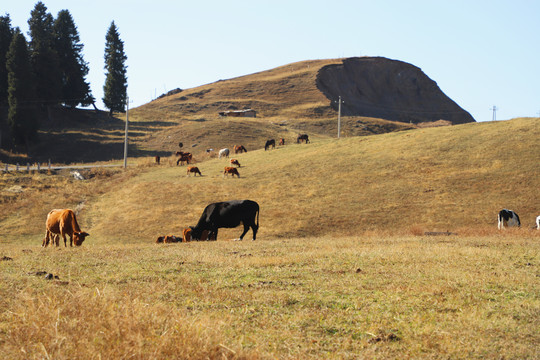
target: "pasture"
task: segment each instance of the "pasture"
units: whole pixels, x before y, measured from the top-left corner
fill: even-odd
[[[510,121],[413,130],[374,136],[324,140],[238,154],[240,178],[223,178],[223,167],[229,165],[228,159],[194,159],[203,176],[187,177],[185,166],[176,166],[176,158],[163,159],[159,166],[151,158],[132,160],[129,170],[97,169],[85,171],[86,181],[77,181],[63,173],[2,174],[0,213],[0,357],[16,359],[41,358],[209,358],[214,359],[309,358],[538,358],[540,305],[539,266],[540,231],[530,229],[539,213],[540,157],[538,119],[517,119]],[[256,200],[261,207],[258,241],[231,242],[242,229],[221,231],[218,241],[155,245],[157,235],[180,235],[183,227],[196,223],[204,207],[210,202],[241,198]],[[76,209],[80,227],[91,234],[80,248],[40,248],[46,215],[52,208]],[[504,207],[517,211],[523,227],[497,232],[497,212]],[[424,236],[425,231],[452,231],[453,236]]]
[[[11,359],[134,358],[138,359],[197,358],[221,359],[308,358],[356,359],[361,358],[465,358],[469,359],[506,358],[534,359],[540,357],[538,325],[540,304],[538,287],[540,238],[529,232],[513,230],[496,235],[457,237],[391,236],[375,233],[358,237],[314,237],[235,242],[225,241],[170,244],[92,244],[90,240],[78,249],[42,249],[34,245],[0,245],[1,255],[13,259],[0,261],[1,275],[0,356]]]

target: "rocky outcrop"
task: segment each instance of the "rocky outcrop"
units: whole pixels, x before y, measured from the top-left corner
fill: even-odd
[[[343,60],[342,64],[334,64],[325,66],[320,69],[317,78],[317,86],[331,102],[331,106],[336,110],[339,96],[342,100],[342,115],[371,117],[410,123],[416,123],[447,120],[454,124],[466,123],[475,121],[473,117],[442,92],[435,82],[423,73],[420,68],[407,63],[380,57],[358,57]]]

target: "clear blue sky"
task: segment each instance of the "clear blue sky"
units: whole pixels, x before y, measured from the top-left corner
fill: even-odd
[[[269,69],[297,61],[359,56],[381,56],[407,62],[419,67],[452,99],[479,121],[492,120],[492,106],[497,106],[497,121],[522,116],[537,117],[540,111],[540,1],[532,0],[407,0],[334,0],[330,1],[310,0],[246,0],[209,1],[123,0],[93,1],[47,0],[43,1],[54,18],[62,8],[69,10],[77,26],[84,48],[84,58],[90,65],[89,83],[101,109],[104,79],[103,60],[106,33],[112,21],[116,22],[128,59],[128,94],[132,101],[131,108],[147,103],[164,92],[178,87],[184,89]],[[1,12],[10,14],[13,26],[19,26],[28,39],[28,18],[37,1],[21,0],[2,1]]]

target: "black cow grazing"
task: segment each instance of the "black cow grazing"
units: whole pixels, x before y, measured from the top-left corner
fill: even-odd
[[[243,223],[244,228],[243,232],[238,240],[242,240],[245,235],[251,227],[253,234],[252,240],[256,240],[256,236],[259,226],[259,207],[258,203],[250,200],[232,200],[232,201],[213,203],[206,206],[196,226],[191,227],[191,238],[199,241],[204,230],[210,231],[208,237],[213,238],[217,240],[218,228],[234,228]]]
[[[265,146],[265,151],[270,149],[270,147],[274,148],[275,150],[275,139],[269,139],[271,140],[267,140]]]
[[[302,135],[298,135],[297,139],[297,143],[299,143],[303,141],[305,141],[306,144],[309,143],[309,138],[307,134],[300,134]]]
[[[514,226],[520,227],[520,221],[519,216],[515,212],[511,210],[504,209],[499,212],[498,217],[498,229],[504,229],[505,226],[509,227]]]

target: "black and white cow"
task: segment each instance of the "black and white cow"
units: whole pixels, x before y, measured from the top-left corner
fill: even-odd
[[[238,240],[242,239],[251,227],[253,234],[252,240],[256,240],[256,236],[259,226],[259,207],[258,203],[250,200],[231,200],[233,201],[220,202],[209,204],[204,210],[196,226],[191,227],[191,238],[195,240],[199,240],[203,231],[208,229],[209,233],[209,238],[214,237],[217,241],[218,228],[234,228],[243,223],[244,228],[243,232]]]
[[[498,229],[504,229],[505,226],[510,227],[515,226],[520,227],[521,223],[520,222],[519,216],[514,211],[506,209],[504,209],[499,212],[498,217]]]

